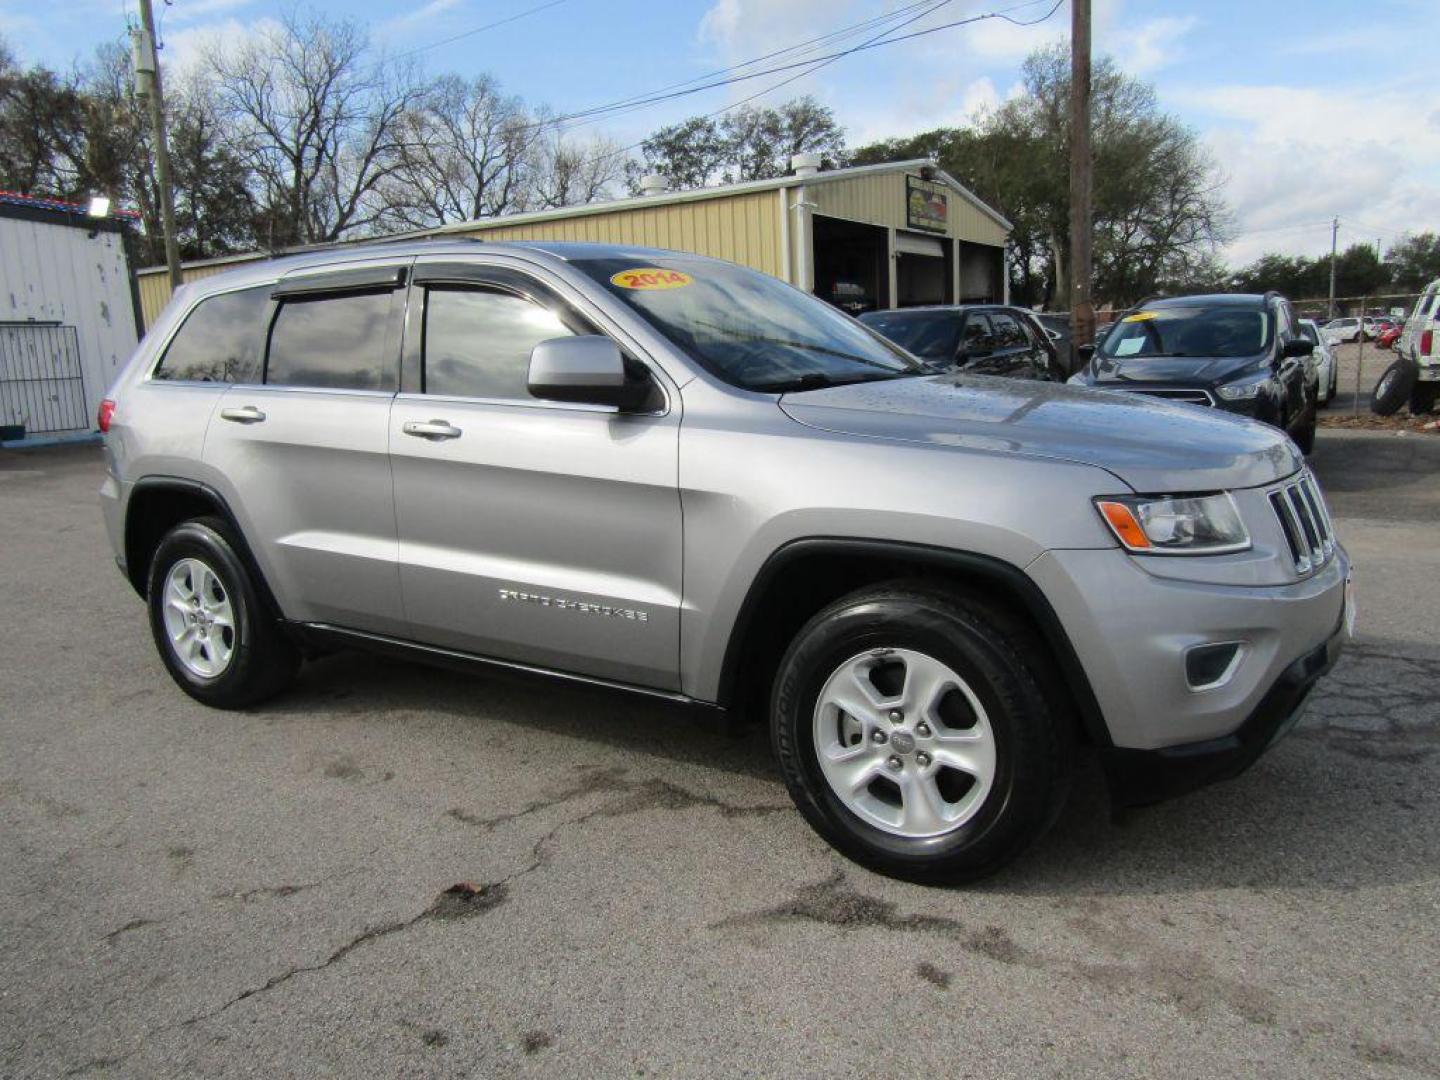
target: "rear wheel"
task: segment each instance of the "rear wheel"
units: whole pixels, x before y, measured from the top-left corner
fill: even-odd
[[[1416,374],[1414,365],[1401,358],[1391,364],[1381,375],[1372,394],[1371,405],[1372,412],[1381,416],[1390,416],[1399,410],[1408,400],[1415,382]]]
[[[151,563],[147,597],[151,627],[156,646],[172,678],[187,694],[206,704],[224,709],[251,706],[277,693],[291,682],[299,663],[298,653],[260,601],[256,585],[236,551],[223,520],[201,517],[175,526],[162,540]]]
[[[772,703],[772,739],[786,784],[799,809],[821,836],[845,855],[880,872],[918,882],[965,882],[992,873],[1019,854],[1056,816],[1068,788],[1070,731],[1051,709],[1036,677],[1047,661],[1033,641],[1002,613],[961,595],[913,583],[894,583],[852,594],[821,611],[798,634],[781,663]]]

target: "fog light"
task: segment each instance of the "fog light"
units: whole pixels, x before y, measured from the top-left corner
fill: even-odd
[[[1228,682],[1237,666],[1241,651],[1241,642],[1230,642],[1194,646],[1185,653],[1186,676],[1190,689],[1195,691],[1213,689]]]

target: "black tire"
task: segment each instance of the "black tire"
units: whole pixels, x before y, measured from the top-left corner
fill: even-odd
[[[956,883],[986,877],[1015,858],[1054,822],[1068,793],[1074,733],[1069,721],[1050,705],[1040,679],[1053,663],[1036,639],[1004,612],[962,594],[914,582],[892,582],[845,596],[818,613],[798,633],[780,663],[771,703],[772,742],[786,785],[799,810],[821,837],[846,856],[882,874],[920,883]],[[938,660],[966,682],[985,710],[996,754],[990,790],[961,824],[937,835],[921,837],[897,835],[868,822],[842,801],[821,770],[815,736],[817,700],[829,677],[850,659],[877,649],[913,650]]]
[[[1304,456],[1313,453],[1317,430],[1317,406],[1313,406],[1309,411],[1307,422],[1292,434],[1293,441]]]
[[[170,530],[160,542],[150,566],[147,594],[150,624],[157,650],[176,684],[190,696],[214,708],[235,709],[252,706],[278,693],[292,682],[299,665],[300,655],[261,600],[254,580],[237,553],[225,521],[207,517],[186,521]],[[229,663],[218,673],[207,678],[191,669],[178,653],[165,623],[166,587],[171,571],[186,559],[198,560],[211,570],[219,583],[218,595],[229,603],[233,624],[228,635],[214,629],[230,647]]]
[[[1400,359],[1391,364],[1382,374],[1376,385],[1371,397],[1371,410],[1375,415],[1390,416],[1397,412],[1408,400],[1416,380],[1416,367],[1404,359]]]
[[[1421,383],[1417,381],[1411,393],[1409,401],[1409,410],[1413,416],[1426,416],[1431,412],[1435,403],[1440,397],[1440,385],[1432,383]]]

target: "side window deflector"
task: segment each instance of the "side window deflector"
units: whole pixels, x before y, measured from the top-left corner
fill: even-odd
[[[350,270],[334,270],[298,275],[284,279],[273,288],[271,296],[277,299],[288,297],[345,291],[397,289],[404,287],[407,277],[407,266],[385,266]]]

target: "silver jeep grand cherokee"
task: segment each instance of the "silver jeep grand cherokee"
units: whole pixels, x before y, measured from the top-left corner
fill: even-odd
[[[1143,804],[1241,771],[1281,734],[1346,635],[1348,566],[1318,488],[1293,444],[1271,427],[1189,406],[1039,383],[937,373],[825,303],[761,274],[716,260],[665,251],[575,244],[503,245],[460,240],[356,247],[249,265],[181,288],[101,407],[109,474],[101,495],[119,566],[148,605],[154,640],[175,682],[198,701],[224,708],[250,707],[285,687],[306,655],[349,645],[767,716],[780,769],[797,807],[826,840],[859,863],[914,881],[972,880],[1009,861],[1060,812],[1073,755],[1084,744],[1101,754],[1117,802]]]

